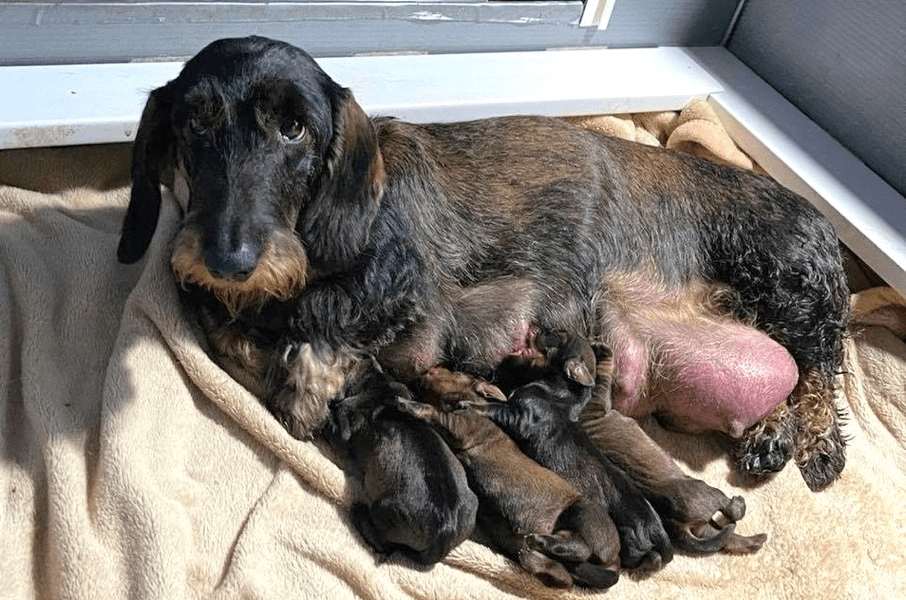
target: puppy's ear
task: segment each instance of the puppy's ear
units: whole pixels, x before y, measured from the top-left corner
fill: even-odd
[[[310,249],[322,259],[339,267],[346,267],[356,259],[368,240],[371,225],[379,209],[386,174],[374,127],[349,90],[341,88],[336,96],[333,109],[334,128],[333,137],[327,152],[326,169],[316,196],[309,209],[303,234]]]
[[[149,246],[157,225],[161,202],[160,184],[162,174],[173,167],[171,114],[172,100],[171,84],[155,90],[151,93],[141,116],[133,151],[131,176],[132,180],[131,198],[124,220],[117,252],[119,263],[132,264],[141,259]]]

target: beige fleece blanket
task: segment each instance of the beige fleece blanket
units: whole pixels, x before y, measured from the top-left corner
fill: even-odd
[[[342,472],[311,444],[292,440],[255,399],[207,358],[180,309],[164,251],[178,218],[173,199],[166,196],[158,234],[144,263],[128,268],[115,263],[115,246],[128,191],[129,145],[1,152],[0,157],[0,441],[0,598],[120,599],[267,598],[467,599],[542,598],[698,599],[702,598],[869,599],[906,597],[906,348],[906,302],[887,288],[865,290],[854,298],[860,330],[850,342],[840,401],[850,412],[848,465],[841,479],[826,492],[810,493],[794,466],[755,488],[739,487],[719,439],[671,434],[650,423],[645,426],[691,473],[747,500],[748,514],[738,528],[743,533],[768,532],[769,540],[754,556],[677,557],[665,569],[645,579],[624,578],[607,593],[547,590],[489,549],[467,541],[442,563],[424,571],[376,559],[351,530],[345,513],[346,489]],[[697,103],[681,113],[590,119],[585,123],[621,135],[752,166],[727,138],[705,104]]]

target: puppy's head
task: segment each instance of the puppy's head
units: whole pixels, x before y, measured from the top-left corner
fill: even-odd
[[[584,338],[565,331],[542,330],[538,332],[534,340],[534,344],[540,354],[546,358],[552,368],[559,371],[572,381],[584,387],[592,387],[595,382],[595,371],[597,359],[593,346]]]
[[[145,254],[156,226],[160,205],[160,183],[175,175],[185,180],[189,198],[183,226],[174,243],[171,263],[181,281],[210,288],[233,312],[262,303],[269,298],[287,299],[299,292],[312,272],[327,273],[347,268],[363,248],[380,201],[384,170],[373,127],[349,91],[331,80],[306,52],[288,44],[260,37],[216,40],[188,61],[177,78],[151,93],[139,123],[133,155],[131,200],[124,221],[117,257],[124,263],[136,262]]]

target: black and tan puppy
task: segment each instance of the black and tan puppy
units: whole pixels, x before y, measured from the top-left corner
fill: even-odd
[[[612,350],[601,344],[592,345],[584,337],[564,331],[542,330],[536,327],[531,327],[526,342],[527,353],[505,357],[493,374],[493,384],[501,390],[500,395],[505,400],[506,395],[521,386],[549,378],[559,381],[565,377],[564,384],[552,386],[551,392],[561,394],[557,403],[566,409],[570,420],[577,421],[582,411],[591,398],[593,391],[598,388],[597,372],[600,364],[612,364]],[[471,387],[482,396],[492,397],[482,385],[481,380],[476,380]],[[602,390],[609,397],[610,389]],[[612,373],[607,382],[612,382]]]
[[[473,395],[474,400],[459,401],[459,406],[488,417],[514,440],[522,451],[543,466],[552,470],[574,485],[586,498],[607,509],[619,533],[621,565],[625,568],[649,571],[659,569],[673,558],[673,547],[659,515],[626,475],[595,447],[576,420],[591,397],[591,384],[580,373],[594,373],[596,356],[584,339],[561,332],[541,332],[538,337],[542,351],[546,352],[551,362],[532,366],[513,364],[502,366],[500,376],[508,385],[526,378],[532,380],[509,390],[506,402],[489,402]],[[597,360],[610,361],[610,351],[602,347],[597,349]]]
[[[132,194],[117,255],[126,264],[142,258],[156,227],[162,181],[188,191],[184,222],[172,246],[172,268],[185,290],[186,306],[203,324],[215,357],[259,394],[296,437],[307,437],[326,418],[328,401],[339,395],[365,355],[376,354],[393,376],[405,382],[440,364],[478,374],[488,374],[506,355],[523,352],[529,324],[577,332],[617,348],[614,399],[629,408],[674,386],[690,396],[716,397],[729,388],[742,403],[760,408],[727,428],[738,437],[739,468],[754,475],[776,471],[794,457],[810,486],[817,489],[836,479],[844,464],[844,448],[833,391],[841,363],[849,300],[836,235],[827,220],[807,202],[767,178],[679,154],[606,137],[554,118],[512,117],[449,124],[417,125],[390,119],[368,119],[348,90],[336,83],[302,50],[275,40],[253,37],[215,41],[186,63],[178,78],[151,92],[135,138]],[[732,336],[712,324],[736,323]]]
[[[746,537],[735,533],[736,522],[744,517],[746,506],[743,497],[728,498],[722,491],[686,474],[641,428],[636,421],[620,414],[609,406],[613,369],[612,353],[604,346],[590,344],[582,338],[565,332],[539,332],[533,344],[544,358],[530,361],[506,359],[500,368],[499,381],[504,386],[518,384],[515,388],[503,387],[511,394],[506,404],[480,404],[479,411],[487,414],[518,440],[530,440],[530,456],[536,447],[550,444],[556,448],[542,450],[545,455],[556,457],[557,465],[549,465],[583,490],[599,493],[594,481],[581,483],[589,478],[585,467],[601,457],[593,446],[629,478],[657,512],[676,549],[698,554],[715,552],[746,553],[757,551],[767,538],[764,534]]]
[[[344,470],[356,483],[355,499],[351,506],[351,517],[354,525],[365,540],[380,554],[386,556],[398,553],[418,563],[430,565],[442,560],[450,551],[472,534],[479,500],[470,489],[462,466],[434,429],[424,422],[396,408],[396,397],[410,398],[406,387],[388,382],[376,364],[371,372],[363,376],[353,394],[331,404],[329,418],[321,430],[322,436],[344,463]]]
[[[555,587],[567,587],[573,584],[597,588],[609,587],[618,581],[620,541],[614,525],[603,507],[583,497],[573,485],[523,454],[508,436],[489,420],[470,410],[453,410],[468,394],[458,395],[464,388],[457,374],[438,368],[430,371],[424,378],[436,378],[423,398],[432,404],[398,399],[400,409],[434,424],[464,466],[471,487],[479,497],[477,522],[479,535],[487,539],[490,546],[517,562],[547,585]],[[437,394],[436,389],[450,389],[450,394]]]

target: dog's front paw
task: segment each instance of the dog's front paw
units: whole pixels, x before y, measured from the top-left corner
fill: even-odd
[[[780,471],[793,456],[796,432],[795,421],[786,404],[779,406],[765,419],[746,430],[738,441],[735,449],[736,463],[739,470],[744,474],[757,478],[761,478]]]
[[[355,361],[354,357],[330,351],[318,355],[307,342],[288,345],[268,374],[268,393],[265,399],[265,406],[293,437],[304,440],[311,438],[314,431],[324,423],[328,414],[328,402],[340,394],[346,381],[348,373]]]
[[[280,424],[295,438],[301,440],[311,439],[313,432],[326,421],[328,413],[328,403],[327,399],[301,393],[294,388],[284,387],[269,397],[266,402],[266,407]]]

